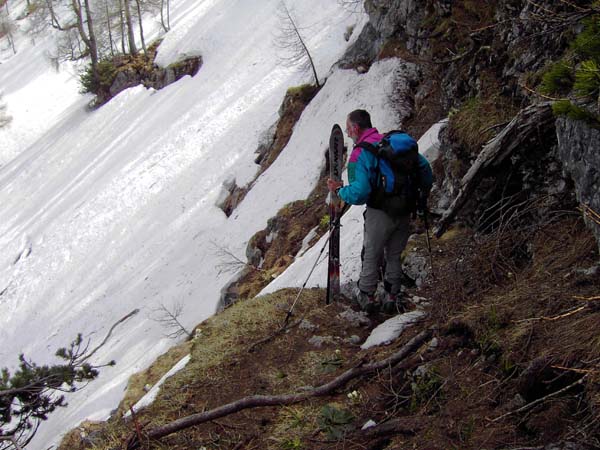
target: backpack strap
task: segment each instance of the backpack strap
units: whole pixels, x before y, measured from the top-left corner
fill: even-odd
[[[363,141],[355,145],[355,147],[359,147],[364,149],[371,153],[378,158],[379,152],[378,146],[374,145],[374,144]]]

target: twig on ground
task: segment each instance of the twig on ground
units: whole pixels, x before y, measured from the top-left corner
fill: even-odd
[[[593,301],[600,300],[600,296],[585,297],[581,296],[573,296],[574,300],[575,299],[586,301]]]
[[[257,347],[268,342],[286,330],[293,328],[299,325],[304,319],[303,317],[297,321],[291,324],[284,323],[281,327],[272,334],[252,344],[248,349],[248,353],[254,352]]]
[[[586,374],[593,373],[600,373],[600,370],[586,369],[580,369],[565,367],[556,365],[552,365],[551,368],[562,370],[570,371],[578,373]]]
[[[511,415],[526,411],[543,402],[549,399],[557,396],[583,383],[589,374],[585,374],[585,375],[575,382],[559,390],[545,396],[529,403],[518,409],[511,411],[491,420],[491,422],[496,422],[502,419]]]
[[[520,323],[532,321],[539,321],[543,320],[548,321],[554,321],[570,316],[579,312],[587,308],[587,305],[583,305],[583,306],[575,308],[557,316],[551,317],[546,317],[542,316],[542,317],[523,319],[514,322],[516,323]]]

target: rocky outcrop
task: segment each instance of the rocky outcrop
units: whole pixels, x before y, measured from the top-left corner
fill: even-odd
[[[170,65],[166,68],[162,68],[155,65],[138,67],[134,65],[130,65],[123,62],[122,65],[116,65],[117,71],[115,78],[109,89],[110,98],[115,96],[122,91],[131,87],[141,84],[148,88],[152,88],[159,90],[187,75],[193,76],[197,74],[202,64],[202,58],[199,56],[192,57]]]
[[[600,213],[600,151],[600,130],[591,127],[584,121],[567,118],[559,118],[556,122],[558,142],[558,152],[562,161],[565,172],[570,176],[574,183],[578,202],[590,208],[596,213]],[[600,221],[591,211],[586,217],[586,221],[594,233],[598,242],[600,243]]]

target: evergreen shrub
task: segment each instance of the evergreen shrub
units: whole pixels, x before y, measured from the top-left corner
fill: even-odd
[[[101,60],[98,64],[98,80],[95,80],[93,76],[91,64],[88,65],[85,70],[80,73],[81,93],[89,93],[98,94],[102,92],[108,92],[116,76],[117,72],[113,62],[110,60]]]
[[[572,74],[572,68],[564,61],[559,61],[552,64],[543,75],[540,89],[542,93],[547,94],[566,93],[572,88],[574,82]]]

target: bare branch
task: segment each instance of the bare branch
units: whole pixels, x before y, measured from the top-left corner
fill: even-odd
[[[262,271],[262,269],[251,264],[235,255],[232,251],[213,240],[211,243],[215,248],[214,255],[221,261],[214,266],[219,270],[218,275],[225,273],[234,273],[246,268],[258,271]]]
[[[184,307],[181,301],[175,302],[172,309],[167,308],[163,303],[160,303],[158,307],[152,310],[156,317],[150,317],[150,319],[164,326],[168,330],[172,330],[165,336],[169,338],[175,339],[185,335],[190,338],[193,337],[192,333],[184,327],[179,320],[179,318],[183,312]]]

